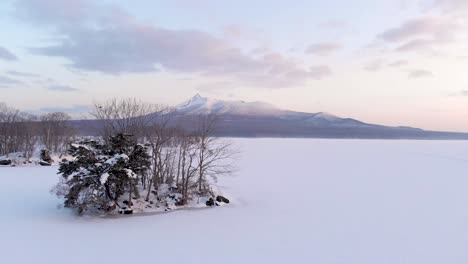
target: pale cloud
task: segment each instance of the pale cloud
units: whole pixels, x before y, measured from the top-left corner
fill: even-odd
[[[441,10],[446,13],[467,13],[468,11],[468,1],[464,0],[434,0],[434,1],[431,6],[433,8],[437,8]]]
[[[420,17],[422,18],[412,19],[405,22],[398,27],[392,28],[385,31],[378,35],[378,38],[390,44],[397,44],[395,50],[400,52],[417,51],[421,51],[436,46],[448,44],[455,41],[457,32],[461,29],[461,25],[457,21],[443,17]]]
[[[407,40],[411,39],[415,37],[427,36],[442,35],[452,32],[457,25],[450,21],[441,18],[429,17],[422,18],[414,19],[407,21],[398,27],[387,30],[381,33],[379,37],[386,41],[391,42],[398,42]]]
[[[435,75],[431,72],[426,70],[419,69],[415,69],[408,72],[408,77],[412,79],[416,79],[423,78],[433,77]]]
[[[468,90],[463,90],[459,92],[458,91],[457,95],[462,96],[468,96]]]
[[[10,75],[18,77],[31,78],[37,78],[41,76],[37,74],[35,74],[24,72],[16,71],[12,70],[5,72]]]
[[[75,92],[80,90],[78,89],[70,86],[64,85],[52,85],[47,87],[47,89],[51,91],[66,92]]]
[[[424,50],[431,47],[431,46],[434,42],[433,40],[423,39],[415,39],[401,45],[396,48],[396,51],[402,52],[419,51]]]
[[[406,60],[398,60],[393,62],[392,62],[387,65],[390,67],[401,67],[406,66],[408,65],[408,61]]]
[[[455,97],[468,97],[468,90],[461,90],[459,91],[458,91],[448,94],[448,96]]]
[[[364,69],[371,72],[376,72],[382,69],[384,65],[385,61],[381,59],[377,59],[373,61],[364,66]]]
[[[468,90],[464,90],[460,92],[460,95],[464,96],[468,96]]]
[[[255,55],[263,55],[269,53],[273,52],[272,51],[269,47],[265,46],[260,46],[255,48],[250,51],[250,54]]]
[[[275,52],[254,56],[245,53],[224,40],[204,32],[196,30],[170,30],[143,23],[117,7],[105,7],[104,10],[88,1],[80,0],[74,0],[72,9],[61,0],[31,0],[18,2],[17,13],[25,19],[38,24],[42,23],[51,26],[63,36],[57,44],[30,49],[36,54],[54,57],[63,57],[70,61],[69,67],[85,71],[91,71],[117,75],[129,73],[154,72],[161,70],[178,73],[197,74],[210,77],[223,78],[231,80],[242,86],[256,87],[279,88],[304,85],[309,79],[320,79],[327,75],[314,69],[308,70],[297,61]]]
[[[328,66],[324,65],[319,65],[317,66],[313,66],[309,68],[308,76],[311,78],[318,80],[325,78],[333,74],[332,70]]]
[[[248,34],[247,33],[244,28],[243,28],[238,25],[229,25],[225,27],[224,26],[223,31],[224,35],[229,38],[241,38]]]
[[[325,42],[323,43],[315,43],[308,46],[305,51],[306,53],[313,54],[319,56],[327,56],[341,49],[342,48],[340,44],[336,43],[329,42]]]
[[[5,76],[0,76],[0,87],[6,88],[8,87],[17,86],[15,85],[23,84],[24,83],[19,80]]]
[[[91,4],[93,2],[86,0],[73,0],[69,1],[57,0],[18,0],[16,3],[16,7],[15,12],[17,17],[25,21],[28,21],[34,24],[45,24],[54,26],[59,25],[62,27],[71,27],[86,22],[89,16],[93,15],[95,11]]]
[[[92,106],[88,105],[74,105],[70,107],[52,107],[42,108],[35,111],[36,112],[63,112],[71,114],[80,114],[89,112],[92,108]]]
[[[13,61],[18,60],[18,58],[11,52],[5,48],[0,46],[0,60]]]

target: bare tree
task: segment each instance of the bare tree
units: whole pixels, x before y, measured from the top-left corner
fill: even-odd
[[[30,161],[31,158],[36,148],[39,138],[38,131],[37,116],[31,114],[23,113],[23,120],[21,124],[21,131],[23,150],[24,154],[23,155],[26,161]]]
[[[194,188],[193,180],[196,177],[197,169],[195,161],[197,155],[196,142],[194,137],[184,133],[180,133],[178,140],[178,165],[177,172],[178,170],[176,181],[182,195],[182,203],[186,204],[190,197],[189,191]]]
[[[61,153],[65,151],[65,147],[70,140],[73,134],[71,126],[69,125],[69,121],[71,118],[68,114],[61,112],[54,112],[45,114],[40,117],[40,129],[41,141],[45,148],[50,151],[57,153]]]
[[[6,155],[17,152],[23,152],[24,156],[28,161],[31,157],[38,139],[38,129],[37,119],[35,115],[22,112],[17,109],[11,108],[0,102],[0,155]]]
[[[152,169],[152,175],[148,179],[148,189],[146,197],[148,199],[150,193],[153,186],[157,189],[160,184],[167,183],[167,175],[169,171],[171,171],[169,162],[172,155],[172,151],[171,144],[173,143],[174,133],[174,129],[169,125],[174,115],[174,112],[167,108],[160,108],[151,115],[151,122],[145,129],[145,137],[146,141],[149,145],[151,153]]]
[[[232,173],[234,169],[232,161],[233,162],[236,152],[234,151],[230,142],[222,140],[214,135],[216,131],[216,126],[219,118],[215,115],[202,115],[198,117],[198,127],[195,133],[197,152],[197,163],[198,176],[197,185],[199,194],[206,194],[210,191],[207,182],[207,177],[210,177],[215,180],[217,176]]]
[[[158,111],[158,106],[153,104],[145,103],[139,100],[132,98],[127,99],[112,99],[104,103],[95,103],[94,108],[91,115],[102,123],[102,127],[100,134],[105,141],[111,136],[120,133],[133,135],[137,141],[144,137],[144,129],[151,124],[153,119],[152,114]]]
[[[18,130],[15,126],[16,123],[19,122],[20,115],[20,111],[16,109],[8,107],[5,103],[0,103],[0,154],[4,155],[8,155],[9,153],[18,151],[19,147],[16,143],[16,134]]]

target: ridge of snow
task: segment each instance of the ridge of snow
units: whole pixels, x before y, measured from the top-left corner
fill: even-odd
[[[319,118],[330,121],[334,121],[342,119],[342,118],[336,116],[326,112],[321,112],[314,114],[314,118]]]
[[[197,94],[187,101],[181,104],[176,107],[177,111],[189,114],[208,114],[212,113],[217,114],[227,114],[250,115],[271,115],[283,113],[284,111],[271,104],[263,102],[257,101],[253,102],[237,101],[228,101],[203,97]]]
[[[135,179],[137,178],[137,174],[135,173],[130,169],[124,169],[124,170],[129,178]]]
[[[116,164],[119,160],[124,159],[122,160],[127,160],[130,158],[127,155],[123,154],[118,154],[113,157],[107,160],[107,161],[104,163],[113,165]]]
[[[110,174],[108,173],[103,173],[105,174],[101,175],[100,179],[101,185],[104,185],[107,181],[110,176]]]

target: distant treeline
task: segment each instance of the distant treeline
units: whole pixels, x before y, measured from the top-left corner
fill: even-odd
[[[52,152],[59,153],[64,152],[67,146],[71,141],[75,134],[73,130],[68,122],[71,118],[68,114],[60,112],[48,113],[40,115],[36,115],[29,113],[23,112],[17,109],[10,107],[3,103],[0,103],[0,156],[19,152],[24,153],[24,157],[29,160],[36,148],[46,149]]]

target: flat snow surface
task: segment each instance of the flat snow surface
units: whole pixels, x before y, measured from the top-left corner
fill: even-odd
[[[123,217],[107,219],[75,216],[70,211],[56,208],[59,201],[48,191],[57,180],[56,167],[34,167],[0,168],[0,263],[52,264],[57,263],[201,263],[205,264],[248,263],[290,263],[397,264],[468,263],[468,142],[443,141],[375,141],[353,140],[267,139],[234,139],[243,153],[238,163],[239,171],[236,176],[222,179],[219,183],[233,203],[221,208],[188,210],[156,215]]]

